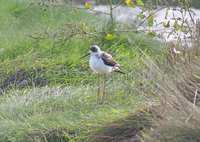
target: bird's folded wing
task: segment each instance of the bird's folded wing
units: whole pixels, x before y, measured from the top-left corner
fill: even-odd
[[[114,67],[115,66],[119,66],[119,64],[114,60],[110,54],[103,52],[101,55],[101,59],[103,60],[104,64],[110,66]]]

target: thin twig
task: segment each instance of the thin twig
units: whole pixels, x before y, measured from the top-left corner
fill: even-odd
[[[112,8],[112,9],[116,9],[117,7],[121,6],[121,3],[122,5],[124,1],[122,0],[120,1],[119,2],[119,3],[113,7]]]
[[[163,9],[167,8],[165,7],[161,7],[151,13],[149,13],[149,14],[143,21],[139,23],[138,27],[139,27],[143,24],[144,24],[145,21],[153,15],[155,15],[155,14]]]
[[[193,107],[192,112],[187,118],[185,121],[186,123],[193,117],[194,113],[194,109],[196,105],[196,100],[198,93],[198,89],[196,89],[195,94],[193,101]]]
[[[194,98],[193,103],[193,109],[196,105],[196,100],[198,93],[198,89],[196,89]]]

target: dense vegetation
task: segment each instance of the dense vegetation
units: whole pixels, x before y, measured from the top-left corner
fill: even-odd
[[[106,142],[121,142],[134,140],[152,142],[158,141],[161,142],[199,142],[199,108],[195,106],[199,103],[198,96],[194,103],[194,95],[198,93],[200,79],[199,70],[199,50],[193,49],[185,51],[183,55],[175,56],[164,48],[167,46],[155,40],[150,36],[142,33],[126,32],[115,32],[112,40],[105,38],[110,31],[110,23],[101,17],[95,16],[84,9],[76,9],[66,5],[45,4],[38,0],[29,1],[27,0],[0,0],[0,81],[1,85],[0,108],[0,142],[73,142],[77,141]],[[105,50],[113,54],[114,58],[121,64],[126,75],[114,73],[107,77],[107,98],[103,104],[97,104],[96,97],[97,82],[96,77],[90,70],[88,66],[88,58],[80,60],[80,57],[87,52],[91,44],[98,44]],[[115,28],[127,28],[123,25],[115,24]],[[172,133],[174,129],[177,133]]]
[[[0,58],[1,64],[0,68],[1,72],[0,76],[2,93],[0,104],[0,142],[44,141],[78,141],[87,141],[90,136],[101,129],[107,124],[128,117],[130,113],[134,113],[138,110],[142,109],[145,101],[135,88],[137,76],[136,70],[142,69],[142,54],[147,54],[151,55],[161,51],[160,44],[152,39],[141,34],[129,33],[117,34],[116,38],[112,41],[105,40],[105,33],[100,34],[96,37],[80,34],[79,28],[97,32],[104,30],[107,24],[104,20],[87,13],[83,10],[72,9],[66,5],[39,5],[38,2],[7,0],[0,0],[0,19],[1,23],[0,32]],[[105,105],[98,105],[96,102],[96,78],[89,69],[87,59],[80,60],[81,55],[87,53],[90,45],[94,43],[99,44],[103,49],[112,53],[122,66],[126,72],[129,72],[129,76],[125,75],[114,74],[107,79],[108,88],[108,97]],[[73,36],[69,35],[73,32],[78,33]],[[50,87],[41,87],[46,85]]]
[[[3,81],[7,75],[14,73],[20,69],[31,71],[33,72],[33,78],[37,72],[37,76],[48,80],[50,84],[54,83],[75,84],[81,81],[89,81],[92,77],[88,71],[87,60],[78,60],[82,55],[88,52],[90,44],[94,43],[102,45],[102,41],[106,42],[104,38],[105,33],[96,37],[81,35],[76,35],[80,33],[79,28],[95,30],[101,31],[106,25],[103,20],[93,16],[87,13],[83,10],[73,10],[66,5],[62,6],[41,6],[37,4],[37,2],[30,4],[30,2],[15,1],[9,0],[10,1],[4,0],[1,6],[1,37],[1,50],[0,54],[1,66],[1,81]],[[114,55],[118,54],[117,58],[121,63],[125,61],[125,58],[136,58],[139,56],[134,47],[139,46],[150,50],[150,45],[153,49],[156,43],[149,38],[144,38],[142,34],[132,34],[131,42],[127,40],[128,34],[120,34],[114,41],[105,43],[103,48],[111,52],[115,52]],[[111,48],[112,43],[115,43],[115,49]],[[71,37],[74,31],[76,36]],[[127,53],[130,57],[126,57]],[[126,67],[127,63],[123,65]]]
[[[173,0],[143,0],[144,3],[152,4],[152,2],[155,4],[168,4],[172,6],[177,5],[177,2],[179,1]],[[192,7],[196,8],[200,8],[200,1],[198,0],[191,0]],[[98,4],[105,4],[109,1],[104,0],[93,0]],[[120,0],[112,0],[113,3],[116,4],[120,2]],[[84,2],[80,0],[75,0],[75,2],[82,3]],[[180,2],[185,0],[179,0]]]

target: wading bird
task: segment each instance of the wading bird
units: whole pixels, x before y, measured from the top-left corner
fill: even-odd
[[[101,50],[99,46],[95,45],[92,45],[90,48],[90,52],[81,58],[88,56],[90,54],[89,65],[93,72],[97,74],[98,76],[98,84],[97,101],[98,103],[102,103],[106,96],[105,87],[106,87],[105,85],[106,75],[111,73],[112,72],[118,72],[123,74],[125,73],[120,70],[120,65],[114,60],[113,59],[111,55]],[[101,79],[100,75],[104,76],[103,77],[103,81],[101,81]]]

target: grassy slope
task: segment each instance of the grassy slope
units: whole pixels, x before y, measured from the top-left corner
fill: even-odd
[[[0,31],[0,44],[1,76],[0,80],[2,81],[5,77],[7,75],[19,69],[33,70],[35,68],[44,68],[45,72],[41,76],[47,77],[51,83],[67,83],[71,84],[85,80],[85,76],[90,79],[88,72],[88,67],[85,60],[80,61],[78,57],[86,53],[90,44],[99,42],[101,39],[93,39],[85,37],[84,39],[75,38],[66,42],[58,41],[60,37],[58,33],[62,32],[66,23],[71,23],[76,24],[85,23],[89,29],[101,29],[104,25],[103,20],[86,13],[82,10],[72,10],[66,6],[48,7],[41,7],[36,4],[31,5],[27,2],[22,2],[10,0],[1,0],[0,17],[1,24]],[[151,40],[141,35],[132,34],[130,39],[126,34],[121,35],[114,41],[104,46],[104,50],[112,50],[114,55],[118,55],[118,59],[122,64],[126,64],[125,58],[136,58],[140,55],[138,55],[136,47],[143,47],[146,51],[153,47],[155,48],[157,44]],[[41,35],[45,38],[39,40],[31,38],[29,36],[37,36]]]
[[[2,22],[1,25],[1,39],[0,43],[1,49],[0,55],[1,53],[1,66],[3,67],[2,72],[7,73],[12,72],[20,68],[32,69],[33,68],[46,68],[53,69],[45,74],[48,77],[52,75],[52,70],[59,70],[61,64],[67,64],[74,61],[69,61],[68,56],[71,60],[75,55],[78,49],[82,47],[86,47],[90,44],[86,41],[82,41],[78,40],[68,44],[61,46],[55,46],[54,44],[55,40],[50,37],[48,37],[43,40],[35,40],[30,38],[29,35],[40,34],[44,34],[46,30],[52,35],[54,30],[57,30],[63,26],[65,22],[78,22],[81,17],[86,17],[81,19],[82,22],[86,21],[90,21],[92,25],[92,20],[87,20],[93,18],[88,15],[87,17],[83,13],[78,11],[72,12],[66,7],[51,7],[46,9],[46,11],[41,7],[34,5],[28,6],[28,3],[21,3],[12,1],[1,1],[3,7],[0,12],[2,16],[0,16]],[[58,78],[60,73],[64,73],[60,71],[57,76]]]
[[[118,55],[117,59],[129,73],[128,77],[115,74],[108,79],[107,83],[110,83],[109,96],[107,103],[104,105],[97,105],[95,94],[96,85],[91,85],[91,82],[95,82],[94,78],[88,70],[87,60],[80,61],[74,58],[86,53],[90,44],[97,39],[86,38],[82,39],[74,38],[62,44],[56,42],[57,38],[50,36],[44,39],[38,40],[30,38],[29,35],[33,35],[44,34],[46,30],[50,35],[64,27],[65,23],[85,23],[91,30],[98,26],[97,30],[102,26],[98,18],[86,13],[82,10],[70,10],[67,6],[45,7],[41,7],[36,4],[29,5],[28,1],[0,0],[0,19],[1,23],[0,32],[0,78],[2,82],[6,77],[17,70],[22,69],[30,71],[36,68],[44,68],[45,71],[40,74],[50,81],[50,86],[67,86],[69,87],[58,88],[24,89],[20,91],[13,90],[1,97],[0,110],[0,141],[4,142],[41,141],[45,141],[44,138],[48,135],[47,131],[62,129],[65,134],[65,139],[68,139],[67,132],[72,133],[71,139],[77,139],[84,142],[92,132],[100,129],[108,123],[127,116],[131,113],[133,113],[144,104],[143,96],[138,95],[135,86],[140,80],[136,81],[137,77],[136,70],[142,67],[140,63],[141,53],[138,49],[142,49],[146,53],[152,54],[152,50],[159,45],[157,43],[139,34],[121,34],[113,41],[104,45],[104,49],[111,51],[114,55]],[[51,140],[56,142],[56,135]]]
[[[52,130],[58,130],[63,129],[65,133],[69,132],[73,134],[70,138],[81,141],[84,140],[94,132],[109,123],[118,119],[126,117],[131,113],[135,112],[143,103],[142,96],[125,95],[121,92],[114,95],[109,96],[107,100],[109,102],[104,105],[97,105],[96,102],[95,91],[90,87],[82,87],[78,88],[65,88],[61,89],[57,88],[51,89],[47,88],[20,91],[10,97],[3,100],[0,106],[1,113],[0,122],[1,126],[0,133],[0,141],[4,142],[11,141],[15,141],[19,142],[24,141],[34,141],[37,135],[39,140],[44,142],[44,138],[41,133],[47,133]],[[53,137],[52,141],[56,141],[56,137]],[[78,137],[73,138],[74,135]],[[34,135],[36,132],[36,136]]]

